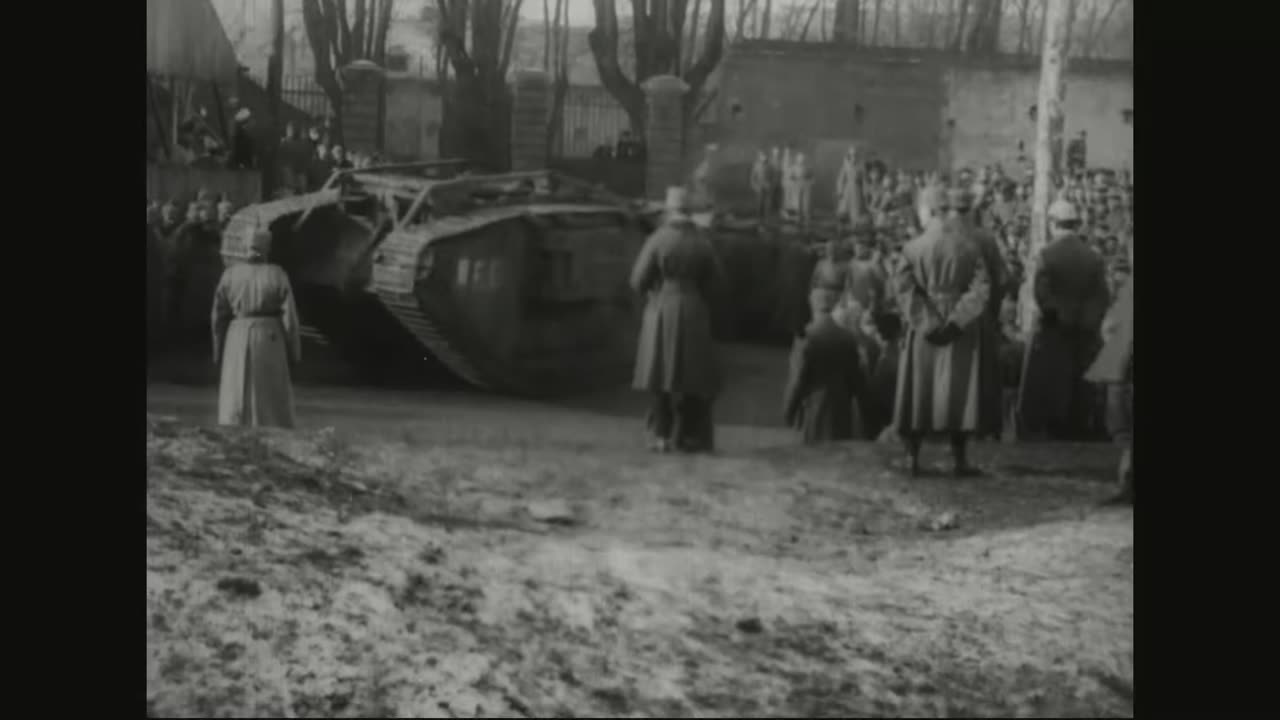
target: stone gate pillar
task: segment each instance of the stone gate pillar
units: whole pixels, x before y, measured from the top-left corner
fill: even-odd
[[[361,60],[341,68],[340,73],[343,86],[342,129],[343,140],[347,151],[356,151],[368,154],[382,151],[383,124],[384,70],[376,64],[366,60]]]
[[[646,95],[646,131],[645,136],[646,152],[645,189],[646,198],[663,200],[667,187],[685,185],[683,154],[683,101],[689,86],[680,78],[670,75],[650,77],[642,86]]]
[[[550,115],[550,83],[548,74],[542,71],[530,70],[517,72],[514,80],[510,132],[511,170],[516,171],[540,170],[547,168],[547,125]]]

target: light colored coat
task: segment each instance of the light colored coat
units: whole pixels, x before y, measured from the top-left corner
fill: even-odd
[[[985,337],[982,321],[991,286],[981,248],[973,236],[971,224],[957,218],[931,223],[922,235],[904,246],[903,257],[893,280],[893,289],[908,328],[900,359],[895,402],[894,424],[900,434],[955,432],[975,432],[980,428],[983,375],[982,364]],[[964,332],[952,344],[939,347],[927,342],[926,333],[952,323]]]
[[[215,363],[221,360],[221,381],[219,395],[219,424],[227,425],[293,427],[294,407],[289,364],[300,360],[299,320],[291,286],[286,273],[278,265],[263,263],[245,263],[225,269],[215,292],[211,317]]]

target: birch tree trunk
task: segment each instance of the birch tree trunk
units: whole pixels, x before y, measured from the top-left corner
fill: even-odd
[[[1032,199],[1032,223],[1029,252],[1025,264],[1025,277],[1020,293],[1021,329],[1029,337],[1038,315],[1034,297],[1034,281],[1040,253],[1047,243],[1047,211],[1053,195],[1054,147],[1061,144],[1064,121],[1063,110],[1066,88],[1063,77],[1069,16],[1068,6],[1073,0],[1048,0],[1047,4],[1037,115],[1037,131],[1034,152],[1034,181]]]

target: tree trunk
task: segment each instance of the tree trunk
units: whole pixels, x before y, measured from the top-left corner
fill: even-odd
[[[1052,177],[1059,169],[1055,164],[1056,147],[1061,145],[1064,122],[1063,107],[1066,90],[1064,79],[1066,41],[1069,29],[1068,23],[1070,14],[1068,4],[1075,0],[1047,0],[1045,19],[1045,41],[1042,49],[1041,72],[1037,111],[1037,131],[1034,149],[1035,172],[1033,189],[1031,241],[1024,282],[1020,294],[1022,310],[1021,319],[1022,330],[1029,335],[1034,326],[1037,313],[1034,295],[1034,283],[1039,254],[1047,243],[1047,212],[1053,193]]]
[[[832,35],[832,39],[837,42],[856,45],[860,36],[859,29],[859,22],[861,15],[860,0],[836,0],[834,24]]]
[[[814,4],[811,7],[806,20],[803,26],[799,40],[806,41],[814,18],[819,7],[823,5],[822,0],[815,0]]]
[[[966,45],[966,51],[971,54],[995,54],[998,50],[1000,29],[1003,12],[1002,0],[977,0],[978,4],[970,28]]]
[[[870,44],[874,46],[878,45],[878,36],[883,0],[875,0],[873,18],[870,37]]]
[[[1020,0],[1019,13],[1019,29],[1017,53],[1020,56],[1025,54],[1027,50],[1027,41],[1030,30],[1029,23],[1029,12],[1031,5],[1031,0]]]
[[[959,0],[959,11],[956,20],[956,24],[951,35],[951,49],[958,51],[962,49],[965,36],[965,32],[968,20],[970,0]]]
[[[271,11],[271,24],[272,40],[271,51],[268,62],[267,87],[269,110],[267,141],[264,156],[262,184],[264,197],[268,198],[274,195],[278,181],[280,160],[279,148],[281,139],[282,119],[283,52],[284,38],[284,21],[283,0],[272,0]]]
[[[702,0],[694,0],[692,14],[689,20],[690,30],[686,44],[687,51],[684,55],[686,60],[683,70],[686,73],[692,64],[692,58],[695,56],[698,45],[698,33],[702,8]]]
[[[894,0],[893,9],[893,47],[900,47],[901,11],[901,0]]]
[[[773,7],[773,0],[764,0],[762,27],[761,38],[766,40],[770,38],[772,25]]]
[[[1076,34],[1075,29],[1079,0],[1069,0],[1067,11],[1066,31],[1063,40],[1063,52],[1064,62],[1069,60],[1072,51],[1073,39]]]
[[[1120,5],[1120,0],[1111,0],[1107,10],[1092,28],[1090,32],[1086,37],[1085,44],[1082,50],[1085,57],[1093,57],[1102,38],[1103,33],[1116,9]],[[1096,2],[1093,9],[1095,16],[1097,11]]]

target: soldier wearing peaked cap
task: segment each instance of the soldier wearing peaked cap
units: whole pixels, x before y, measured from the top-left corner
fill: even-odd
[[[892,285],[907,327],[899,363],[893,425],[905,442],[912,475],[920,472],[919,455],[924,440],[931,435],[944,435],[950,440],[956,476],[976,475],[977,471],[967,460],[968,438],[982,429],[983,353],[996,351],[987,347],[982,323],[992,289],[981,246],[973,237],[972,224],[966,216],[973,201],[966,191],[953,191],[947,195],[947,211],[940,220],[930,224],[921,236],[906,245]]]
[[[1089,440],[1089,417],[1093,406],[1092,389],[1084,381],[1084,375],[1098,348],[1099,329],[1110,301],[1105,260],[1087,245],[1082,237],[1080,215],[1071,203],[1059,199],[1050,206],[1047,219],[1052,240],[1039,254],[1034,280],[1034,294],[1038,312],[1027,352],[1018,407],[1018,434],[1031,438],[1046,436],[1055,440]]]

